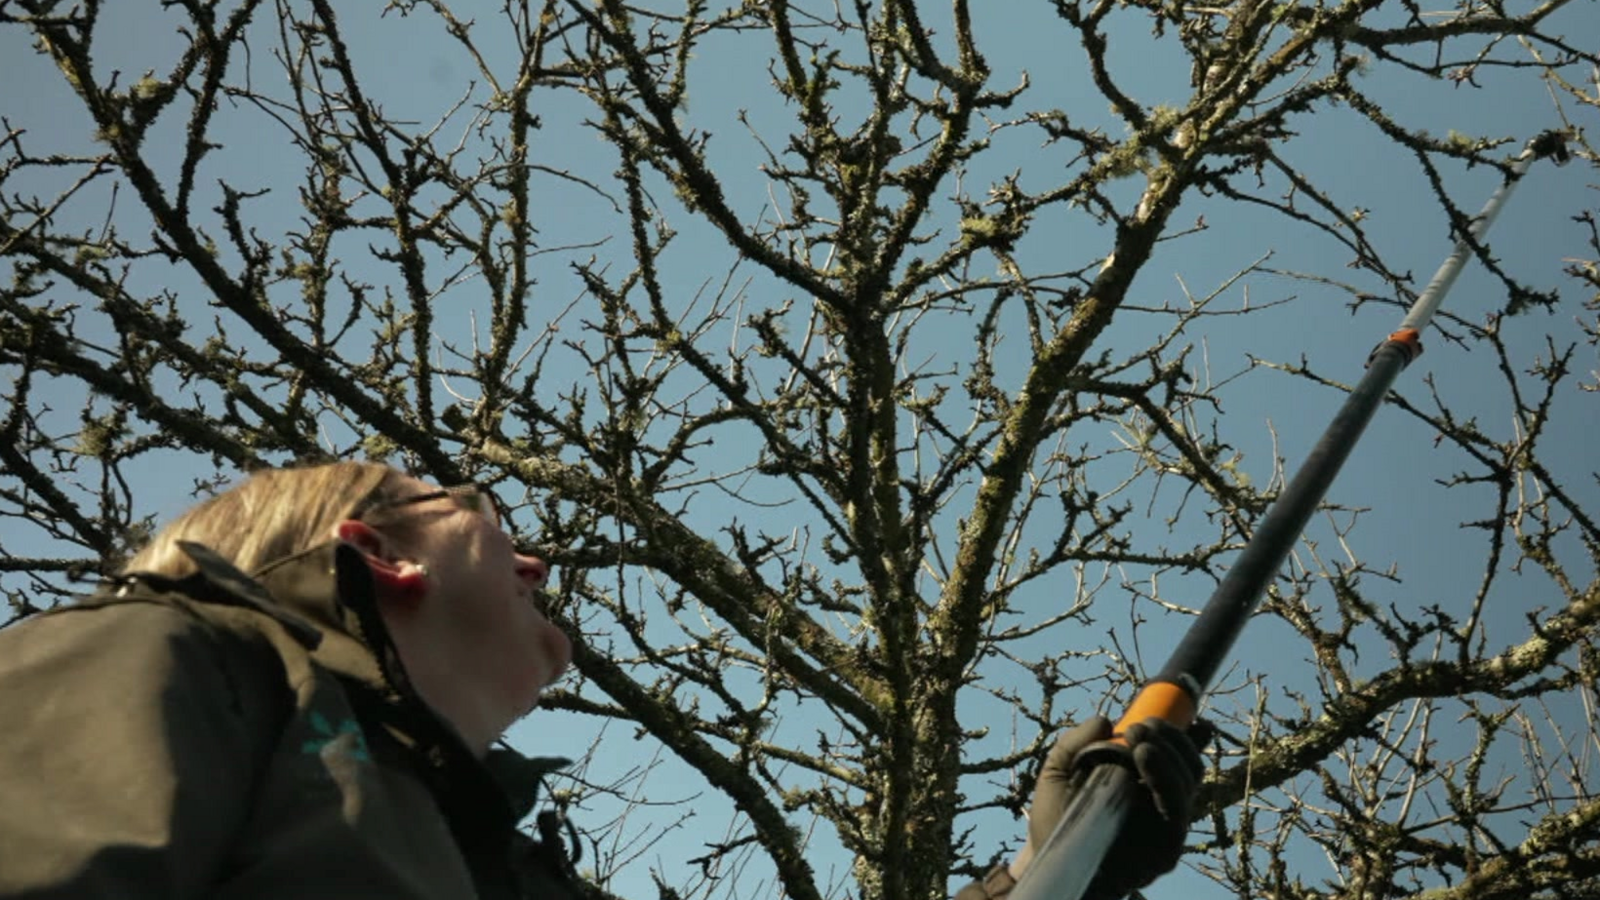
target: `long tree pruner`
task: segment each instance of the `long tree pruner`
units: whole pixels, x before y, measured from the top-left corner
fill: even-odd
[[[1484,237],[1517,183],[1536,159],[1551,157],[1559,164],[1569,158],[1566,131],[1546,131],[1528,142],[1511,164],[1506,179],[1460,235],[1452,251],[1410,307],[1400,326],[1370,355],[1364,373],[1287,486],[1272,505],[1159,674],[1144,685],[1114,730],[1114,735],[1152,716],[1186,729],[1192,725],[1204,693],[1337,474],[1399,374],[1421,351],[1421,338],[1454,281]],[[1055,829],[1011,893],[1009,900],[1080,900],[1121,831],[1141,786],[1128,771],[1127,756],[1112,746],[1084,774]]]

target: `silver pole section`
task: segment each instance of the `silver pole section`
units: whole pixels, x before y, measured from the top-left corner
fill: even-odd
[[[1426,329],[1472,253],[1471,243],[1480,244],[1523,175],[1540,154],[1541,137],[1531,141],[1513,161],[1510,172],[1504,181],[1495,191],[1479,213],[1469,224],[1468,231],[1471,241],[1464,237],[1458,239],[1451,254],[1446,258],[1412,306],[1401,325],[1401,329],[1413,329],[1420,333]]]

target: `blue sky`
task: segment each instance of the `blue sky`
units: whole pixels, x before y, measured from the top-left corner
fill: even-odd
[[[1400,321],[1399,310],[1369,304],[1352,315],[1344,291],[1280,275],[1258,273],[1228,287],[1215,306],[1222,310],[1293,300],[1247,317],[1215,318],[1195,331],[1191,364],[1198,379],[1238,377],[1223,392],[1222,433],[1244,456],[1239,466],[1259,484],[1272,479],[1274,451],[1294,468],[1338,406],[1340,394],[1250,366],[1249,356],[1307,364],[1330,377],[1353,383],[1370,348]],[[1386,409],[1356,452],[1328,499],[1342,506],[1370,510],[1348,540],[1355,555],[1400,566],[1401,582],[1368,585],[1373,600],[1407,607],[1460,605],[1475,587],[1482,541],[1458,530],[1458,523],[1481,515],[1482,492],[1437,485],[1464,463],[1419,423]],[[1412,270],[1420,286],[1449,249],[1448,231],[1414,160],[1389,150],[1377,130],[1347,109],[1331,109],[1301,120],[1286,156],[1322,182],[1346,210],[1360,207],[1389,263]],[[1332,242],[1260,211],[1196,197],[1172,219],[1175,226],[1205,217],[1208,229],[1165,245],[1136,281],[1132,303],[1153,308],[1212,292],[1251,263],[1372,287]],[[1559,272],[1584,250],[1570,217],[1597,204],[1592,169],[1540,165],[1519,188],[1491,236],[1496,254],[1513,274],[1537,289],[1564,289],[1560,307],[1507,322],[1508,341],[1520,367],[1544,353],[1544,334],[1574,341],[1581,296]],[[759,146],[735,115],[740,111],[770,141],[782,136],[793,111],[774,98],[764,76],[771,45],[756,35],[703,45],[693,66],[687,122],[715,133],[708,152],[737,212],[754,220],[771,203]],[[484,98],[470,62],[428,16],[364,18],[344,13],[367,90],[395,116],[430,122],[462,97]],[[1031,79],[1027,108],[1057,108],[1121,134],[1084,68],[1081,49],[1041,1],[982,5],[977,34],[1000,87]],[[1361,84],[1397,118],[1416,128],[1522,140],[1559,123],[1547,87],[1534,79],[1485,69],[1482,90],[1449,86],[1379,64]],[[268,237],[294,226],[300,163],[285,139],[252,110],[224,106],[213,131],[224,146],[210,175],[275,189],[252,209]],[[9,30],[0,33],[0,70],[9,86],[0,109],[15,124],[26,123],[41,145],[94,147],[59,76]],[[1402,377],[1401,392],[1425,403],[1427,378],[1449,406],[1476,414],[1492,435],[1510,431],[1503,383],[1483,354],[1434,337],[1422,359]],[[1126,90],[1142,103],[1180,102],[1189,93],[1189,63],[1131,19],[1112,28],[1111,64]],[[1590,460],[1596,399],[1578,383],[1594,384],[1595,349],[1584,348],[1557,399],[1559,429],[1544,444],[1552,468],[1571,473],[1573,493],[1599,501]],[[147,3],[118,5],[96,57],[99,70],[122,69],[128,81],[149,67],[164,67],[181,45],[174,12]],[[617,222],[607,202],[574,183],[552,178],[539,181],[544,246],[606,241]],[[1110,232],[1084,217],[1052,212],[1042,217],[1018,251],[1029,267],[1071,269],[1093,264],[1109,250]],[[966,176],[972,187],[1016,171],[1027,189],[1061,181],[1066,161],[1062,149],[1042,146],[1038,130],[1006,129]],[[545,108],[534,154],[550,167],[603,177],[615,164],[573,105]],[[612,886],[626,897],[654,896],[647,867],[658,864],[670,884],[730,814],[698,801],[699,818],[661,839]],[[663,274],[671,291],[688,297],[727,269],[728,248],[719,235],[679,219],[678,251]],[[1302,651],[1264,625],[1235,650],[1240,668],[1288,686],[1309,675]],[[590,745],[596,725],[582,718],[541,713],[512,731],[512,742],[530,753],[573,754]],[[192,460],[153,458],[137,501],[166,516],[187,505]],[[1542,603],[1537,580],[1509,577],[1491,606],[1490,646],[1516,639],[1524,616]],[[1473,265],[1450,294],[1448,311],[1479,322],[1504,303],[1493,281]],[[589,770],[595,780],[617,778],[656,754],[614,727]],[[1182,632],[1182,617],[1158,618],[1143,634],[1144,663],[1154,669]],[[1458,201],[1475,212],[1496,184],[1491,172],[1446,170]],[[702,791],[668,760],[644,787],[653,800],[693,797]],[[555,311],[579,293],[569,273],[553,264],[541,270],[540,303]],[[1160,317],[1129,313],[1112,328],[1112,344],[1130,349],[1147,344]],[[1579,2],[1562,11],[1556,29],[1574,37],[1600,33],[1600,5]],[[1201,878],[1178,875],[1149,891],[1150,898],[1221,896]],[[971,334],[934,332],[925,346],[932,360],[960,363]],[[491,5],[483,4],[476,32],[493,63],[508,50]],[[145,267],[131,283],[163,284],[182,294],[198,289],[186,276]],[[1168,533],[1157,517],[1137,528],[1144,539],[1178,545],[1204,538],[1199,532]],[[813,864],[842,881],[849,865],[819,837]],[[65,213],[94,228],[107,198],[90,196]],[[265,46],[254,48],[252,77],[281,80]],[[465,315],[438,325],[444,339],[463,340],[472,326]],[[705,503],[691,513],[709,530],[726,511]],[[1328,524],[1318,517],[1309,533],[1337,557]],[[475,302],[470,281],[446,295],[467,310]],[[990,819],[980,843],[999,844],[1007,824]],[[751,287],[752,304],[776,303],[770,283]],[[602,257],[627,250],[620,236],[595,250]],[[930,25],[947,35],[942,7],[926,11]],[[576,367],[551,373],[551,383],[584,377]],[[176,148],[151,145],[158,156],[175,166]],[[1575,113],[1579,125],[1595,126],[1593,108]],[[1057,599],[1044,592],[1023,602],[1047,605]],[[58,402],[69,410],[82,399],[67,393]]]

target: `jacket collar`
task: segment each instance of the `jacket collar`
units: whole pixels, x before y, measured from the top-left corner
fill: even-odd
[[[308,650],[317,663],[380,697],[391,714],[385,724],[404,732],[433,767],[441,766],[447,758],[473,757],[459,737],[422,700],[412,686],[378,609],[374,580],[359,551],[341,541],[332,540],[302,552],[274,561],[248,576],[206,546],[186,541],[178,545],[199,569],[196,577],[210,590],[186,592],[258,610],[283,624]],[[510,749],[495,748],[481,759],[482,766],[501,790],[517,821],[527,816],[536,805],[543,778],[571,763],[560,757],[525,757]]]

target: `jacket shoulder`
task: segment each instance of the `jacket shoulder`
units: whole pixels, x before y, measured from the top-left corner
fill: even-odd
[[[0,895],[99,897],[112,885],[148,887],[116,896],[195,896],[225,861],[228,836],[237,833],[249,814],[251,787],[275,744],[290,700],[279,655],[262,631],[224,626],[178,603],[126,600],[112,603],[84,603],[33,616],[0,632],[0,772],[8,802],[0,805],[0,846],[7,846],[9,862],[0,873]]]
[[[293,638],[279,633],[273,622],[236,609],[215,610],[179,599],[160,597],[94,597],[26,618],[0,631],[0,676],[9,692],[78,685],[84,691],[109,693],[133,698],[152,690],[204,703],[208,694],[236,709],[247,694],[259,705],[264,698],[275,698],[282,712],[289,697],[283,646]]]

